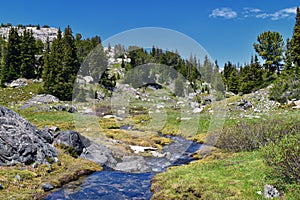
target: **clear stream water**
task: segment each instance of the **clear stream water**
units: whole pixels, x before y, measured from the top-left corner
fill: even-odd
[[[173,142],[163,147],[163,153],[169,152],[167,156],[162,158],[150,157],[145,157],[147,164],[152,168],[152,172],[146,173],[131,173],[118,171],[114,171],[109,169],[105,169],[102,171],[93,173],[80,181],[74,182],[64,186],[64,187],[53,193],[49,194],[46,200],[81,200],[79,199],[88,200],[123,200],[127,199],[140,200],[146,200],[151,198],[152,194],[150,190],[151,184],[150,182],[156,173],[159,173],[164,171],[171,166],[186,164],[194,160],[191,156],[193,153],[200,149],[201,145],[197,143],[187,140],[181,137],[173,136],[164,136],[172,139]]]

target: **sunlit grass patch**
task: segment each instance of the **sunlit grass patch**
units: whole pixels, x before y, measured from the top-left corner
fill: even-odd
[[[152,182],[153,184],[151,188],[154,193],[153,199],[264,199],[256,192],[262,191],[265,183],[264,176],[266,168],[260,152],[256,151],[257,152],[247,152],[238,154],[228,155],[223,158],[219,155],[217,160],[213,160],[209,159],[208,161],[204,160],[197,161],[187,165],[171,168],[164,173],[156,175]]]

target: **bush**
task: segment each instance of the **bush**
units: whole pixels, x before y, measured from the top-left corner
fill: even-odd
[[[268,165],[272,168],[271,176],[279,179],[277,180],[282,180],[286,183],[294,184],[292,183],[300,184],[300,133],[295,135],[291,134],[286,135],[279,141],[270,143],[264,150],[264,156]]]
[[[296,78],[290,78],[287,80],[284,78],[277,80],[273,87],[271,88],[270,93],[270,99],[273,100],[277,101],[281,103],[286,103],[288,99],[289,100],[294,99],[294,98],[299,99],[300,95],[300,83],[299,78],[295,77]]]
[[[265,146],[271,142],[274,142],[288,134],[294,134],[300,131],[300,125],[299,120],[295,118],[289,119],[270,119],[267,121],[262,121],[258,122],[248,123],[243,122],[237,125],[223,129],[220,134],[218,138],[216,146],[219,148],[224,149],[228,151],[234,152],[245,151],[250,151]]]
[[[65,145],[66,144],[62,143],[60,144],[60,148],[64,150],[64,153],[66,153],[70,155],[75,158],[78,158],[79,157],[74,147]]]

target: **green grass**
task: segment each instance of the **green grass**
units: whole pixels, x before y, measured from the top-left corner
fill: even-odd
[[[17,109],[13,109],[15,111],[31,123],[41,129],[45,127],[46,126],[50,127],[51,126],[56,126],[62,130],[69,130],[74,129],[74,114],[73,114],[66,112],[61,111],[37,112],[32,111],[34,110],[28,109],[21,110]]]
[[[262,154],[258,151],[253,152],[245,152],[237,154],[219,154],[214,155],[219,159],[213,159],[209,158],[191,163],[192,164],[177,167],[173,167],[167,170],[167,172],[156,175],[152,182],[151,190],[155,192],[152,199],[207,199],[211,200],[228,199],[263,199],[262,196],[257,194],[258,191],[262,191],[265,183],[265,172],[267,169],[263,161]]]
[[[231,199],[264,199],[262,195],[257,194],[258,190],[263,192],[263,186],[267,184],[275,184],[279,181],[274,176],[270,176],[272,168],[266,164],[263,151],[259,148],[249,152],[244,151],[236,153],[229,152],[220,154],[220,150],[210,152],[203,156],[196,155],[195,158],[201,158],[201,160],[182,166],[169,168],[167,172],[156,175],[153,180],[151,189],[154,192],[153,199]],[[289,132],[295,132],[297,121],[300,117],[300,110],[288,110],[278,109],[272,111],[268,114],[262,115],[261,119],[250,119],[246,118],[240,119],[232,119],[227,116],[224,128],[230,130],[235,130],[237,124],[243,123],[248,124],[250,129],[256,129],[258,124],[261,126],[266,125],[266,129],[274,132],[278,130],[285,129]],[[281,183],[280,187],[285,189],[280,191],[281,196],[280,199],[289,199],[293,200],[299,199],[300,193],[300,185],[296,184]],[[197,141],[205,141],[205,133],[194,136]],[[277,122],[285,122],[283,123],[277,123],[272,125],[272,121]]]
[[[17,88],[12,88],[6,87],[8,88],[1,88],[0,86],[0,105],[6,106],[9,107],[19,103],[23,101],[25,101],[33,97],[38,94],[42,86],[42,84],[40,83],[32,83],[28,85],[23,87]]]

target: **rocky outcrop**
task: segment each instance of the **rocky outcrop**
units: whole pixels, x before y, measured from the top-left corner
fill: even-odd
[[[106,146],[96,143],[83,136],[79,133],[74,131],[68,130],[66,131],[59,131],[55,136],[54,142],[59,145],[64,144],[64,145],[73,147],[78,155],[83,158],[93,161],[101,165],[105,165],[111,168],[114,168],[117,162],[114,158],[113,159],[112,153]]]
[[[28,84],[28,80],[24,78],[20,78],[18,79],[17,79],[13,81],[10,83],[6,83],[5,85],[9,87],[17,88],[25,86],[29,85]]]
[[[34,162],[41,163],[47,163],[47,158],[53,159],[58,155],[54,147],[49,144],[48,135],[51,133],[46,133],[40,130],[36,127],[27,121],[16,113],[7,108],[0,106],[0,165],[9,164],[14,164],[19,163],[30,164]]]
[[[73,105],[65,104],[58,99],[58,98],[52,95],[48,94],[39,94],[41,95],[37,95],[26,101],[20,108],[20,109],[33,108],[31,107],[38,109],[36,110],[49,111],[53,110],[56,111],[66,111],[72,113],[73,113],[77,112],[76,108]]]
[[[19,35],[23,34],[23,33],[25,29],[28,31],[32,31],[33,35],[36,38],[34,39],[41,40],[44,44],[47,40],[47,39],[51,42],[57,37],[58,29],[56,28],[48,27],[50,28],[44,27],[41,28],[30,26],[26,27],[19,27],[18,30]],[[9,32],[12,27],[10,26],[8,27],[1,27],[0,30],[0,35],[7,39],[9,34]],[[18,28],[16,27],[14,26],[14,28]]]
[[[252,107],[252,105],[250,101],[243,99],[239,102],[238,101],[238,105],[242,110],[246,110]]]

